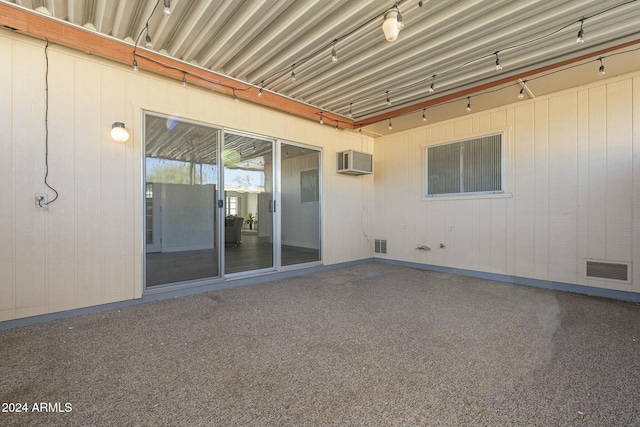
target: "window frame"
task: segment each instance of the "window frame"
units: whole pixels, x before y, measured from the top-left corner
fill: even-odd
[[[471,136],[460,139],[444,141],[434,144],[421,144],[422,151],[423,177],[423,200],[432,200],[440,198],[473,198],[490,196],[499,197],[507,195],[506,190],[505,174],[506,166],[506,159],[505,150],[506,140],[504,131],[494,131]],[[436,147],[461,143],[468,141],[495,136],[500,136],[500,189],[496,190],[469,192],[443,193],[435,194],[429,194],[429,171],[428,167],[429,153],[429,149]]]

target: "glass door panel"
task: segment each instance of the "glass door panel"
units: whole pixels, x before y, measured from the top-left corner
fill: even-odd
[[[224,132],[224,147],[221,158],[224,165],[224,189],[225,211],[224,227],[225,263],[225,274],[229,274],[264,269],[272,269],[274,265],[274,249],[273,209],[274,205],[273,186],[273,141],[261,139],[251,136]]]
[[[306,147],[282,143],[280,151],[281,201],[280,217],[281,225],[281,265],[284,266],[319,261],[320,257],[320,152]]]
[[[217,230],[217,159],[220,130],[205,125],[165,116],[146,113],[144,118],[145,160],[145,225],[146,247],[146,287],[187,281],[220,276]]]

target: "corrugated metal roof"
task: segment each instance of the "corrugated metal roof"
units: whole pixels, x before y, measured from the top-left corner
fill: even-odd
[[[388,0],[171,0],[171,15],[163,15],[163,0],[12,0],[27,9],[45,8],[55,17],[133,43],[138,39],[138,49],[145,50],[146,22],[155,51],[252,84],[300,100],[322,109],[347,116],[351,107],[355,120],[362,120],[450,93],[637,39],[640,19],[640,3],[635,1],[571,0],[405,0],[396,2],[406,25],[395,42],[386,42],[381,28],[384,13],[396,4]],[[582,19],[585,38],[583,45],[575,43]],[[503,69],[498,73],[495,67],[496,51]],[[330,59],[334,46],[338,56],[337,63]],[[428,92],[435,75],[436,92]],[[297,76],[294,82],[290,77],[293,68]],[[387,93],[392,103],[386,104]]]

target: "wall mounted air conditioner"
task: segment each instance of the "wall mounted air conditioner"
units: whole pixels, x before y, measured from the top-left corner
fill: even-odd
[[[373,172],[372,155],[368,153],[365,153],[352,150],[349,150],[337,153],[337,172],[343,174],[357,175],[370,174]]]

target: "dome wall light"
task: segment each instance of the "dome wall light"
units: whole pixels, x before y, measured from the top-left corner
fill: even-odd
[[[384,15],[384,21],[382,27],[385,37],[388,42],[392,42],[396,40],[399,34],[400,30],[404,28],[402,17],[398,9],[389,9]]]
[[[113,122],[111,132],[111,137],[117,142],[126,142],[129,138],[129,133],[125,127],[124,122]]]
[[[171,9],[170,0],[164,0],[164,10],[163,12],[165,16],[170,16],[171,14]]]

